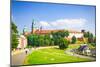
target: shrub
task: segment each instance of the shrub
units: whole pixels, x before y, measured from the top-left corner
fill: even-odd
[[[72,44],[75,44],[76,42],[76,37],[74,35],[72,38]]]
[[[32,46],[28,45],[30,46],[25,47],[28,48],[32,48]]]
[[[96,46],[96,43],[91,43],[92,46]]]
[[[68,47],[68,41],[66,39],[62,38],[60,40],[59,47],[60,49],[64,49]]]

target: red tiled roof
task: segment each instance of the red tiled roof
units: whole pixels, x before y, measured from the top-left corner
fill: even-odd
[[[35,33],[38,34],[48,34],[53,32],[62,31],[60,30],[36,30]]]
[[[36,30],[32,33],[39,34],[48,34],[53,32],[62,31],[64,30],[40,30],[38,29]],[[83,33],[78,31],[72,30],[67,30],[71,33],[80,33],[78,34]],[[29,32],[25,32],[25,35],[29,35],[31,33]]]
[[[38,34],[48,34],[52,32],[62,31],[64,30],[36,30],[35,33]],[[82,32],[69,30],[70,33],[82,33]]]

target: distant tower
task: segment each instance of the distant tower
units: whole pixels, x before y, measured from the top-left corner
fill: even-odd
[[[85,32],[84,28],[83,30],[81,30],[82,33],[86,33]]]
[[[31,34],[33,34],[34,30],[35,23],[33,18],[31,30]]]
[[[42,28],[42,26],[40,26],[39,30],[39,34],[41,34]]]
[[[42,26],[40,26],[40,32],[42,30]]]
[[[23,33],[23,35],[27,35],[25,34],[29,31],[27,31],[27,28],[28,27],[24,26]]]
[[[23,28],[23,36],[25,34],[25,30]]]

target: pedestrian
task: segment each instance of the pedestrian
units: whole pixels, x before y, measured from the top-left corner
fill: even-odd
[[[25,49],[25,53],[27,54],[28,53],[28,49]]]

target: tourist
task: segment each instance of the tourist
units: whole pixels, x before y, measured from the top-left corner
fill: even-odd
[[[26,55],[28,53],[28,49],[26,47],[25,51]]]

